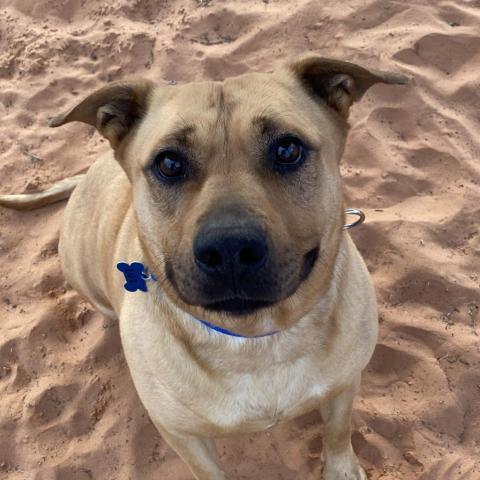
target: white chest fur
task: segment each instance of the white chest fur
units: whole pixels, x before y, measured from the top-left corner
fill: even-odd
[[[265,429],[284,419],[290,418],[310,410],[318,406],[321,399],[331,389],[331,380],[326,372],[322,373],[320,366],[313,356],[307,355],[298,358],[292,362],[273,362],[268,366],[264,364],[255,372],[235,373],[227,375],[223,382],[225,389],[220,401],[221,415],[217,416],[219,405],[214,408],[212,418],[216,424],[220,418],[222,424],[218,425],[225,431],[244,431]]]
[[[178,428],[190,433],[209,431],[213,436],[233,432],[263,430],[284,419],[298,415],[318,407],[322,399],[344,378],[337,365],[323,361],[325,344],[320,331],[316,337],[303,338],[294,329],[261,339],[246,339],[231,337],[206,329],[197,323],[191,327],[203,330],[193,351],[169,337],[156,321],[131,313],[126,321],[121,319],[122,342],[137,390],[153,421],[166,427],[172,422]],[[303,328],[300,323],[296,328]]]

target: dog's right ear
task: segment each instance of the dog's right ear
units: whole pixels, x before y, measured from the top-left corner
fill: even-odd
[[[145,80],[128,82],[115,82],[107,85],[91,94],[77,105],[65,112],[50,119],[49,127],[57,127],[73,121],[79,121],[96,127],[100,134],[110,141],[112,148],[116,148],[135,125],[144,115],[148,107],[149,97],[153,89],[153,83]]]

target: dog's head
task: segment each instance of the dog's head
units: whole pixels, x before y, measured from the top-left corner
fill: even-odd
[[[371,70],[346,62],[308,56],[276,72],[268,74],[252,73],[218,82],[197,83],[178,86],[159,86],[143,81],[110,84],[91,95],[70,111],[51,120],[51,126],[57,126],[72,121],[81,121],[95,126],[110,142],[116,158],[130,179],[140,239],[151,270],[161,279],[163,288],[172,302],[188,313],[245,334],[258,334],[287,327],[304,315],[325,292],[330,282],[344,223],[344,213],[338,163],[344,150],[349,106],[377,82],[403,84],[407,79],[401,75]]]

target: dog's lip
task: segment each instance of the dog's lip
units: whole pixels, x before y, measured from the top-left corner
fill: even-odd
[[[204,309],[220,312],[225,312],[234,315],[247,315],[253,313],[259,309],[271,306],[274,302],[262,300],[249,299],[238,297],[234,297],[229,299],[214,302],[204,305]]]
[[[304,260],[300,277],[301,282],[305,281],[309,276],[318,259],[319,255],[319,248],[318,246],[305,253]]]

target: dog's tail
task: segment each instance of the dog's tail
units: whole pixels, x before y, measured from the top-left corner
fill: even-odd
[[[68,198],[76,187],[86,175],[84,174],[79,174],[65,179],[58,182],[48,189],[42,192],[21,194],[4,195],[0,195],[0,206],[2,206],[18,210],[29,210],[39,208]]]

